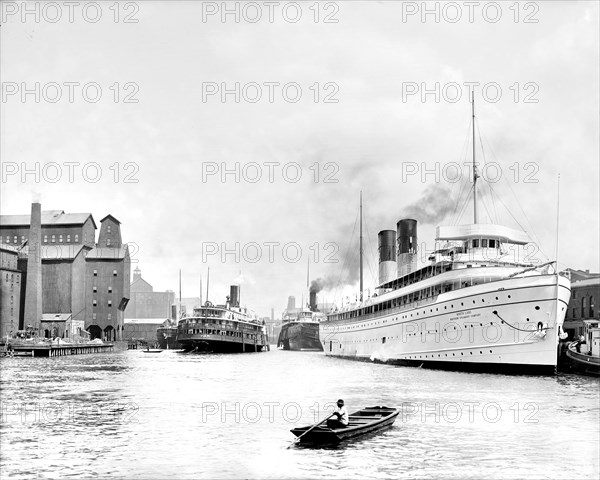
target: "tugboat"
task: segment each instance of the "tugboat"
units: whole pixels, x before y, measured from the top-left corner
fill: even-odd
[[[213,305],[210,301],[206,301],[204,305],[193,309],[193,316],[182,318],[178,323],[176,341],[187,351],[219,353],[252,352],[258,352],[264,349],[269,350],[268,337],[266,333],[264,324],[259,321],[257,316],[245,307],[240,307],[239,300],[240,290],[238,285],[230,285],[230,292],[225,305]]]
[[[305,351],[324,351],[319,338],[319,327],[320,321],[325,319],[325,315],[317,311],[316,292],[310,291],[310,308],[304,308],[296,313],[287,314],[282,321],[282,326],[278,340],[278,346],[284,350]]]
[[[167,319],[157,330],[157,341],[159,349],[180,349],[182,348],[180,343],[176,341],[177,335],[177,325],[175,321]]]
[[[600,334],[599,321],[595,320],[584,320],[585,334],[577,341],[570,343],[566,352],[567,366],[567,370],[576,373],[593,376],[600,376]]]

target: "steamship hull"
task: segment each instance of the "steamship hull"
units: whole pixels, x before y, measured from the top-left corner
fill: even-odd
[[[232,353],[259,352],[268,348],[268,339],[263,326],[258,324],[227,319],[220,320],[211,318],[189,317],[179,322],[178,331],[176,341],[187,351],[222,353]]]
[[[163,349],[181,349],[182,345],[176,340],[177,336],[177,327],[162,327],[157,329],[157,338],[158,348]]]
[[[380,315],[364,315],[345,320],[321,322],[321,341],[326,355],[354,359],[413,366],[460,370],[517,373],[552,374],[556,372],[558,353],[558,343],[570,295],[570,281],[563,276],[554,274],[516,277],[470,286],[438,295],[433,299],[391,308]],[[488,268],[490,276],[499,267]],[[480,267],[480,273],[487,273]]]
[[[304,351],[308,350],[313,351],[322,351],[323,347],[319,339],[319,323],[295,322],[288,322],[283,325],[278,340],[278,347],[282,347],[283,350]]]

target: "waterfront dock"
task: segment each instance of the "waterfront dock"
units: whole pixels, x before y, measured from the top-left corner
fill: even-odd
[[[92,344],[64,344],[58,345],[21,343],[19,344],[12,344],[12,355],[17,356],[44,357],[56,357],[110,352],[114,351],[114,343]]]

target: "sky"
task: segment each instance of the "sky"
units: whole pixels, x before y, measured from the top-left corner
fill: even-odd
[[[27,2],[2,2],[0,38],[2,96],[0,106],[1,214],[29,214],[31,201],[41,201],[43,210],[92,213],[97,222],[110,213],[122,223],[122,239],[129,244],[133,263],[156,291],[178,290],[181,268],[183,297],[197,296],[210,266],[209,300],[222,303],[231,283],[241,283],[242,302],[262,315],[281,314],[290,295],[306,300],[307,277],[327,280],[318,300],[338,303],[358,290],[358,200],[362,190],[366,289],[377,284],[377,232],[408,216],[418,219],[421,253],[433,250],[436,225],[472,223],[471,189],[471,90],[475,101],[480,221],[525,229],[544,259],[555,259],[558,203],[559,266],[599,272],[599,18],[597,2],[481,2],[474,7],[467,2],[340,1],[336,2],[108,2]]]

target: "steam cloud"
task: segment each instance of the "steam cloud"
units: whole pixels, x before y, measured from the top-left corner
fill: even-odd
[[[426,189],[422,197],[416,202],[403,209],[403,218],[412,218],[421,223],[430,224],[434,224],[442,221],[454,208],[453,202],[451,202],[451,192],[449,188],[441,185],[429,185]]]

